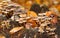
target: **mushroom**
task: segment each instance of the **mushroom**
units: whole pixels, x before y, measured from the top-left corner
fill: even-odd
[[[17,32],[22,29],[24,28],[22,27],[16,27],[10,30],[10,34],[13,34]]]

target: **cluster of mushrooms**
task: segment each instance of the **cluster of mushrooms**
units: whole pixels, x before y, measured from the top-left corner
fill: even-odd
[[[53,18],[46,16],[46,13],[39,13],[37,17],[31,17],[27,16],[26,9],[25,11],[24,7],[19,5],[15,3],[3,1],[3,2],[0,3],[0,38],[39,38],[40,37],[41,38],[41,36],[38,36],[45,33],[49,36],[54,35],[55,35],[55,32],[54,32],[56,28],[51,22],[50,22]],[[50,38],[51,38],[51,37],[50,36]]]

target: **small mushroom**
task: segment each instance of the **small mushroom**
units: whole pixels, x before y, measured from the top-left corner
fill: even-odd
[[[10,30],[10,34],[13,34],[17,32],[22,29],[24,28],[22,27],[16,27]]]

